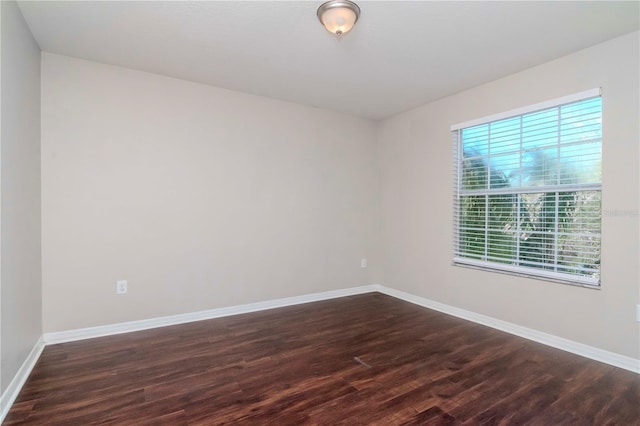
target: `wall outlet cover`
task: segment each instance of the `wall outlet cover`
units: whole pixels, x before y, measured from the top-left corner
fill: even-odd
[[[128,289],[128,282],[125,280],[118,280],[116,283],[116,293],[119,294],[126,294]]]

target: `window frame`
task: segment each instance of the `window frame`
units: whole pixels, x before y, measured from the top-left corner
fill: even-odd
[[[599,268],[597,277],[580,275],[554,271],[528,266],[513,265],[490,260],[486,260],[487,253],[485,241],[485,259],[475,259],[461,256],[460,241],[462,215],[460,205],[463,196],[461,192],[464,155],[461,136],[464,129],[491,123],[510,118],[520,117],[524,115],[602,96],[602,88],[595,88],[570,95],[464,122],[450,126],[450,130],[452,135],[454,176],[453,189],[453,265],[512,275],[597,289],[601,289],[601,268]],[[522,187],[511,188],[503,192],[511,194],[540,193],[557,193],[571,191],[595,191],[600,193],[600,223],[599,242],[600,252],[602,245],[602,178],[598,183],[553,185],[550,187],[540,186],[528,188]],[[499,195],[500,191],[495,192],[489,187],[481,194],[489,197],[493,195]],[[560,265],[557,260],[552,264],[556,269]],[[490,217],[488,211],[485,215],[485,221]],[[557,241],[553,246],[557,252]],[[490,229],[485,227],[485,234]],[[555,225],[557,226],[557,214]]]

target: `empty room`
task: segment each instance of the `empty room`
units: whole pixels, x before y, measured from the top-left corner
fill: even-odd
[[[263,425],[640,425],[640,1],[19,1],[0,2],[0,243],[0,424],[5,425]]]

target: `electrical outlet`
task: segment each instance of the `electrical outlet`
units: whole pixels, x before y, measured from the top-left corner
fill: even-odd
[[[118,280],[116,283],[116,293],[119,294],[126,294],[128,289],[128,282],[125,280]]]
[[[640,304],[637,305],[636,319],[639,323],[640,321]]]
[[[366,268],[367,266],[367,260],[366,258],[362,258],[361,261],[361,268]]]

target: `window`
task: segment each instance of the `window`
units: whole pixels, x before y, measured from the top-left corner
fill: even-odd
[[[596,89],[487,118],[452,126],[454,153],[454,264],[595,287],[600,286],[602,108],[600,90]]]

